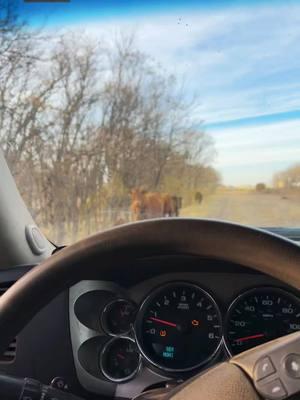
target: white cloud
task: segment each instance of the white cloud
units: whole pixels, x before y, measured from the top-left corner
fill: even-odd
[[[254,184],[258,181],[262,180],[270,183],[275,172],[292,164],[300,161],[300,120],[276,123],[247,127],[231,128],[215,131],[209,131],[214,139],[217,151],[217,157],[215,166],[222,172],[224,182],[228,184]]]

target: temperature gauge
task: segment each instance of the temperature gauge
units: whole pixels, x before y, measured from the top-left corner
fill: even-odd
[[[135,319],[136,313],[136,306],[131,302],[127,300],[123,299],[117,299],[108,304],[104,309],[101,316],[101,322],[104,329],[107,333],[114,336],[119,335],[123,335],[129,332],[133,323]]]

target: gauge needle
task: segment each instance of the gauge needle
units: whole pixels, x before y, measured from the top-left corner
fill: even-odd
[[[117,357],[124,360],[125,358],[121,353],[117,353]]]
[[[254,339],[265,337],[265,335],[263,334],[255,334],[257,335],[253,335],[244,337],[237,339],[234,340],[237,341],[241,342],[249,340]]]
[[[150,317],[149,319],[155,322],[156,322],[169,326],[173,327],[177,327],[178,326],[174,323],[168,321],[153,317]]]

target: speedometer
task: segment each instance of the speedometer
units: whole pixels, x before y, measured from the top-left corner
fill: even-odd
[[[180,282],[170,284],[158,289],[145,300],[139,312],[136,324],[137,343],[144,357],[154,365],[168,371],[184,371],[193,369],[208,361],[217,351],[220,345],[222,337],[221,319],[218,307],[213,298],[204,290],[193,284]]]
[[[298,298],[286,291],[276,288],[259,288],[248,291],[237,298],[232,304],[229,309],[226,320],[225,342],[228,350],[231,355],[237,354],[261,344],[299,330],[300,330],[300,302]]]

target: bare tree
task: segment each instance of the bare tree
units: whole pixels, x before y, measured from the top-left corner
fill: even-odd
[[[0,141],[25,199],[37,221],[54,240],[60,243],[108,226],[120,219],[120,210],[128,216],[131,189],[137,186],[143,186],[150,190],[165,190],[187,196],[201,186],[216,185],[220,178],[209,165],[213,155],[213,144],[201,129],[200,123],[193,118],[193,105],[186,102],[173,76],[166,76],[157,64],[135,47],[133,37],[124,37],[105,47],[96,43],[89,37],[70,33],[54,38],[47,38],[47,47],[42,39],[38,48],[33,43],[37,36],[20,23],[8,6],[4,38],[0,43]]]

